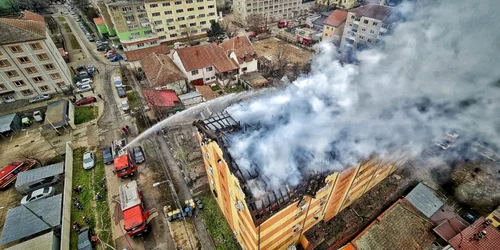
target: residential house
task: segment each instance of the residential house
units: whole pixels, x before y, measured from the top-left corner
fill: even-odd
[[[262,25],[266,19],[269,22],[275,22],[282,19],[290,19],[298,17],[302,9],[301,6],[303,1],[299,0],[282,0],[278,1],[266,0],[233,0],[232,8],[235,16],[239,21],[245,24],[249,24],[249,20],[251,23],[252,16],[255,16],[261,20],[262,20]]]
[[[46,94],[59,93],[69,89],[72,82],[70,69],[53,42],[50,37],[43,18],[39,15],[26,11],[21,17],[11,18],[0,18],[0,61],[0,103],[11,102],[20,99],[24,99],[31,98],[40,94]]]
[[[238,81],[239,66],[236,61],[228,57],[225,50],[220,46],[213,44],[205,44],[201,45],[188,47],[176,50],[172,56],[174,62],[183,73],[192,85],[200,85],[213,83],[217,82],[223,86],[228,86]]]
[[[147,104],[155,113],[157,117],[162,118],[172,113],[183,110],[184,108],[179,98],[174,91],[170,90],[144,90],[143,93],[145,100]]]
[[[333,9],[332,11],[322,12],[317,15],[311,16],[307,18],[306,19],[306,24],[310,26],[310,28],[320,31],[322,31],[323,30],[324,22],[333,12]]]
[[[350,9],[357,5],[358,0],[316,0],[316,4],[321,6],[325,6],[337,8],[342,9]]]
[[[172,60],[167,54],[152,53],[141,60],[142,69],[146,76],[149,82],[149,87],[158,90],[172,90],[179,95],[187,92],[188,90],[186,83],[186,79],[185,75],[181,72]]]
[[[324,24],[323,30],[322,41],[324,41],[328,39],[334,40],[334,43],[339,47],[340,43],[344,29],[345,23],[347,16],[348,13],[346,11],[337,9],[325,20],[323,24]]]
[[[258,55],[252,44],[247,36],[237,36],[222,43],[220,46],[225,49],[230,58],[239,63],[239,74],[253,72],[258,70]]]
[[[347,51],[353,49],[361,49],[375,45],[380,43],[380,37],[384,36],[390,29],[393,24],[401,19],[402,17],[400,13],[397,9],[387,6],[374,4],[371,4],[349,10],[345,24],[341,42],[341,48]]]

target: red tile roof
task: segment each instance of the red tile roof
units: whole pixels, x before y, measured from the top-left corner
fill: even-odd
[[[36,21],[41,22],[45,22],[44,18],[40,15],[29,11],[24,11],[23,14],[23,19],[26,20]]]
[[[144,72],[152,87],[159,87],[164,86],[171,83],[186,79],[184,75],[178,68],[168,55],[156,53],[152,53],[141,60],[141,65]]]
[[[144,90],[143,93],[146,100],[148,104],[148,106],[153,107],[175,107],[179,102],[180,104],[180,100],[174,91],[168,90]]]
[[[237,69],[240,67],[235,62],[227,56],[225,51],[222,47],[212,44],[201,45],[188,47],[180,49],[176,51],[186,71],[190,71],[205,68],[209,66],[214,66],[218,72],[225,72]]]
[[[101,25],[105,24],[104,19],[101,17],[96,17],[98,18],[94,18],[93,20],[96,25]]]
[[[440,223],[437,227],[433,229],[434,232],[447,242],[451,239],[458,234],[468,226],[468,223],[464,222],[459,216],[447,219],[446,219]]]
[[[383,23],[390,24],[395,22],[401,19],[401,13],[396,9],[392,7],[383,5],[375,4],[370,4],[349,10],[349,12],[355,13],[356,15],[371,18],[382,21]]]
[[[496,228],[491,225],[486,226],[484,223],[485,219],[481,217],[468,227],[459,234],[458,234],[449,241],[449,243],[454,249],[467,250],[488,250],[499,249],[500,243],[500,230]],[[485,237],[479,239],[475,236],[482,231],[486,233]]]
[[[29,41],[42,40],[46,38],[46,31],[45,22],[41,21],[26,20],[18,19],[4,18],[0,18],[0,44],[6,44],[26,42]]]
[[[126,51],[124,52],[129,62],[137,61],[141,60],[152,53],[169,54],[170,50],[169,49],[166,45],[157,45],[159,46],[150,47],[142,49],[130,51]]]
[[[195,87],[197,92],[198,92],[203,96],[206,101],[214,99],[218,97],[219,95],[218,93],[212,90],[210,86],[206,85],[198,85],[196,86]]]
[[[349,13],[343,10],[337,9],[324,21],[324,24],[327,25],[335,27],[339,27],[340,25],[346,21],[347,15]]]
[[[234,52],[240,64],[244,62],[249,62],[255,59],[255,61],[258,57],[257,53],[253,47],[249,39],[245,36],[240,36],[232,38],[226,41],[219,45],[223,48],[228,52]]]

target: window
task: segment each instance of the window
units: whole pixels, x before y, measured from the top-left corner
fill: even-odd
[[[140,32],[133,32],[135,33],[131,33],[131,37],[139,37],[140,36]]]
[[[199,3],[203,2],[203,0],[197,0],[198,4]]]
[[[137,46],[138,48],[143,47],[144,47],[144,43],[141,43],[137,44]]]
[[[209,13],[208,16],[215,16],[215,15],[214,11],[213,13]]]
[[[162,3],[162,6],[165,7],[170,6],[170,2],[165,2],[167,3]]]
[[[182,3],[182,1],[175,1],[174,4],[177,5],[181,5]]]
[[[169,15],[173,13],[171,10],[167,10],[169,11],[164,11],[164,13],[165,15]]]
[[[199,14],[198,17],[201,18],[205,17],[205,14]]]
[[[42,77],[41,76],[37,76],[37,77],[32,78],[35,83],[43,82],[44,81]]]
[[[197,29],[193,29],[189,32],[192,34],[194,34],[198,33],[198,30]]]
[[[367,42],[371,43],[373,41],[371,39],[367,39]]]
[[[172,26],[168,27],[168,30],[174,30],[177,28],[175,26]]]
[[[163,32],[164,30],[164,28],[159,28],[161,29],[156,29],[155,32]]]
[[[52,73],[54,74],[50,74],[50,77],[53,79],[60,79],[61,77],[59,73]]]
[[[0,91],[5,90],[7,89],[5,84],[0,84]]]
[[[51,70],[55,69],[54,65],[52,64],[45,64],[44,66],[46,70]]]
[[[18,53],[23,52],[22,48],[18,45],[14,46],[10,46],[9,49],[14,53]]]
[[[191,0],[186,0],[186,3],[189,4],[193,3],[195,1]]]
[[[126,16],[125,19],[127,21],[131,21],[135,20],[134,16]]]
[[[202,6],[198,7],[198,10],[203,10],[204,8],[205,7]]]
[[[194,8],[188,8],[187,10],[188,12],[193,11],[194,11]]]
[[[192,75],[196,75],[200,72],[198,70],[194,70],[192,71],[191,72]]]
[[[154,8],[158,7],[158,4],[150,4],[150,8]]]
[[[62,88],[66,87],[66,83],[64,82],[60,82],[56,83],[57,86],[61,88]]]
[[[181,35],[184,36],[188,35],[188,32],[181,32]]]
[[[242,70],[244,72],[248,71],[247,70],[247,67],[243,67]]]
[[[25,86],[26,85],[24,81],[23,80],[19,80],[17,81],[13,81],[14,85],[18,87]]]
[[[8,60],[0,60],[0,67],[7,67],[11,66],[11,65]]]
[[[32,43],[31,45],[30,43],[30,47],[34,50],[37,50],[42,49],[42,45],[41,47],[40,43]]]
[[[152,30],[147,30],[143,32],[145,33],[143,34],[148,35],[153,33]]]
[[[363,33],[365,31],[367,30],[364,28],[362,28]]]
[[[141,5],[142,6],[138,6],[136,7],[137,11],[141,11],[139,12],[145,11],[145,6]]]
[[[178,9],[177,8],[176,13],[183,13],[183,9]]]
[[[49,91],[51,89],[46,85],[42,86],[38,88],[43,92]]]
[[[10,76],[10,78],[19,76],[19,75],[16,70],[9,70],[11,71],[6,71],[5,73],[9,78]]]
[[[150,44],[151,45],[157,44],[159,42],[155,41],[151,41]]]
[[[183,21],[186,19],[183,17],[178,17],[177,20],[179,21]]]
[[[162,14],[159,12],[156,12],[152,13],[153,18],[154,17],[159,16]]]
[[[38,54],[37,56],[40,61],[48,60],[49,58],[47,54],[43,53],[44,54]]]
[[[209,8],[214,8],[214,5],[209,5],[208,8],[211,9]]]
[[[209,29],[207,28],[203,28],[202,27],[201,32],[205,32]]]
[[[204,25],[208,22],[205,21],[202,21],[201,20],[200,25]]]
[[[196,26],[196,23],[190,23],[190,27],[192,27]]]
[[[21,64],[28,63],[30,63],[31,62],[28,57],[19,57],[18,59]]]
[[[162,40],[166,39],[166,36],[160,36],[159,39]]]
[[[377,26],[379,24],[377,22],[373,22],[373,26]]]
[[[28,90],[23,90],[21,91],[22,95],[27,96],[34,94],[33,93],[31,89],[26,89]]]
[[[213,67],[209,66],[211,67],[207,67],[206,70],[207,71],[212,71],[213,69]]]
[[[179,28],[185,28],[188,26],[186,24],[183,24],[179,25]]]
[[[165,21],[168,23],[174,22],[174,19],[172,18],[168,19]]]
[[[205,81],[210,81],[210,78],[206,78]],[[221,174],[222,174],[222,173],[221,172]]]
[[[154,21],[154,24],[157,25],[161,25],[162,23],[162,21],[160,20]]]
[[[364,20],[364,24],[368,24],[369,21],[368,20]]]
[[[171,39],[172,38],[177,37],[177,34],[170,34]]]
[[[123,6],[122,11],[126,13],[128,12],[131,12],[132,10],[132,8],[130,7],[124,7]]]

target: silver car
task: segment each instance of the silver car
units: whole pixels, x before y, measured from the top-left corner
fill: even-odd
[[[79,86],[75,92],[77,93],[81,93],[89,91],[93,90],[92,89],[91,85],[86,84],[84,85]]]
[[[29,100],[29,103],[35,103],[40,102],[51,99],[51,95],[49,94],[41,94],[43,95],[38,95],[33,98]]]
[[[23,205],[24,205],[31,202],[49,197],[54,195],[55,193],[55,189],[52,187],[45,187],[47,188],[42,188],[34,191],[30,194],[22,198],[21,203]]]
[[[91,169],[91,168],[95,167],[95,157],[93,152],[85,152],[83,156],[83,168],[87,170],[87,169]]]

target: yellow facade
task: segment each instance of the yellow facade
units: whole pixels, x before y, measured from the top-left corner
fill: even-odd
[[[345,170],[339,173],[335,172],[325,177],[325,185],[317,191],[314,197],[304,196],[300,199],[290,201],[287,206],[282,208],[277,212],[271,215],[263,221],[255,221],[250,207],[246,204],[244,192],[238,179],[231,171],[223,158],[223,153],[217,142],[204,137],[202,134],[198,134],[198,138],[201,143],[201,149],[212,193],[243,249],[283,249],[308,241],[303,238],[303,233],[321,221],[328,221],[386,177],[395,171],[397,167],[404,163],[405,159],[401,158],[393,162],[383,162],[374,158],[359,165]]]
[[[357,1],[358,0],[315,0],[316,4],[326,6],[332,6],[343,9],[350,9],[354,7],[356,5]]]
[[[161,42],[180,40],[188,40],[193,37],[204,35],[211,25],[211,21],[217,21],[217,15],[216,0],[197,0],[167,1],[163,1],[147,1],[145,4],[146,9],[154,33],[159,36]]]
[[[491,214],[486,217],[486,219],[490,219],[492,221],[492,225],[495,227],[499,228],[500,224],[500,207],[498,207],[498,208],[491,213]]]
[[[339,46],[342,35],[345,23],[342,23],[339,27],[335,27],[330,25],[325,24],[323,28],[322,41],[329,39],[336,38],[338,39],[335,41]]]

